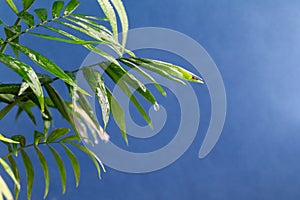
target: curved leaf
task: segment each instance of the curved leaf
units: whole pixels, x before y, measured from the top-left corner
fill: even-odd
[[[127,40],[128,30],[128,20],[125,8],[121,0],[111,0],[111,1],[117,12],[119,16],[121,22],[122,28],[122,44],[125,49],[126,42]]]
[[[110,111],[110,107],[106,91],[105,86],[103,79],[102,74],[100,73],[96,70],[89,67],[82,68],[83,70],[83,74],[89,85],[95,94],[101,107],[102,112],[102,116],[104,124],[104,128],[105,130],[109,119]]]
[[[26,152],[22,149],[21,148],[21,153],[25,168],[26,173],[27,185],[27,199],[29,200],[31,199],[32,189],[34,177],[34,171],[32,163],[29,157]]]
[[[11,139],[7,138],[1,134],[0,135],[0,141],[7,142],[8,143],[12,143],[19,144],[19,142],[17,141],[15,141]]]
[[[9,158],[8,159],[13,172],[18,182],[20,182],[20,176],[19,172],[18,167],[13,157],[11,155],[7,157]],[[18,200],[19,192],[20,192],[20,188],[16,185],[15,185],[14,189],[15,193],[14,191],[15,195],[15,199]]]
[[[100,164],[105,173],[104,165],[103,167],[103,165],[99,158],[92,152],[87,148],[84,146],[71,142],[70,143],[70,144],[76,147],[82,151],[89,156],[92,160],[94,164],[97,169],[99,178],[101,178],[101,173]]]
[[[76,187],[78,187],[80,179],[80,166],[78,161],[76,157],[72,151],[65,145],[61,143],[61,144],[68,156],[72,166],[74,174],[76,181]]]
[[[55,1],[52,6],[52,14],[53,18],[57,18],[60,14],[64,5],[64,1]]]
[[[10,44],[15,47],[17,49],[22,52],[27,56],[33,61],[40,66],[52,74],[61,79],[67,83],[71,85],[76,85],[70,77],[58,66],[55,63],[39,53],[24,46],[19,44],[13,43]]]
[[[38,156],[38,158],[40,162],[41,166],[43,170],[45,183],[45,187],[44,198],[45,199],[48,194],[49,190],[50,180],[50,176],[48,166],[48,164],[44,156],[40,150],[36,147],[35,148],[36,152]]]
[[[0,159],[0,163],[3,167],[6,172],[12,179],[18,188],[19,190],[20,188],[20,184],[12,170],[8,164],[1,158]]]
[[[115,12],[110,2],[108,1],[110,0],[97,0],[104,13],[108,19],[110,23],[112,30],[116,40],[117,40],[118,30],[117,25],[117,21]]]
[[[29,85],[32,90],[37,97],[41,107],[41,110],[44,111],[44,101],[42,88],[37,76],[33,69],[28,65],[24,63],[19,60],[12,57],[8,55],[2,54],[0,54],[0,61],[9,67],[22,77]]]
[[[54,148],[48,145],[49,148],[52,154],[55,159],[56,163],[58,167],[59,172],[61,180],[62,188],[62,193],[64,194],[66,191],[66,170],[62,159],[59,155]]]
[[[3,199],[3,195],[2,197],[3,194],[4,196],[7,200],[12,200],[13,198],[13,197],[10,190],[9,189],[7,185],[3,179],[1,175],[0,176],[0,199]]]
[[[49,143],[54,141],[62,137],[68,133],[69,131],[70,133],[70,129],[68,128],[58,128],[54,130],[53,130],[48,137],[46,141],[47,142]]]

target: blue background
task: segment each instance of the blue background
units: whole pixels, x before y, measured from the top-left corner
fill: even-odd
[[[198,152],[209,122],[210,114],[210,103],[206,86],[194,86],[199,92],[201,115],[200,129],[195,141],[185,154],[173,164],[161,170],[145,174],[130,174],[117,171],[109,168],[99,181],[91,161],[84,155],[76,151],[82,164],[82,178],[79,188],[75,188],[70,167],[67,162],[69,175],[66,195],[60,195],[61,187],[54,160],[49,156],[51,167],[52,180],[48,200],[65,199],[87,199],[91,200],[108,199],[203,199],[211,200],[228,199],[300,199],[300,178],[299,174],[300,162],[300,114],[299,66],[300,32],[300,1],[267,0],[261,1],[220,0],[216,1],[194,0],[124,0],[130,21],[130,28],[152,26],[170,28],[181,32],[193,38],[203,46],[215,61],[223,78],[227,93],[228,107],[226,122],[221,138],[209,156],[202,160],[198,160]],[[37,39],[32,37],[30,41],[24,39],[23,43],[43,53],[67,69],[74,69],[81,63],[88,53],[86,50],[69,45]],[[11,116],[1,121],[1,132],[7,134],[26,133],[31,134],[34,128],[24,115],[17,124]],[[44,188],[41,170],[37,167],[33,199],[41,199]],[[152,52],[144,52],[144,54],[184,65],[184,61],[166,53]],[[96,1],[85,1],[77,12],[99,14]],[[0,12],[7,22],[14,22],[13,16],[3,0],[0,4]],[[170,139],[173,128],[171,127],[164,137],[151,143],[155,150]],[[2,67],[1,72],[1,82],[9,82],[16,75]],[[23,181],[23,191],[20,199],[25,199],[25,189]],[[55,124],[59,127],[66,124],[62,121]],[[63,87],[60,91],[67,96],[67,91]],[[131,148],[137,143],[133,138]],[[169,100],[170,106],[177,104]],[[38,2],[40,6],[48,3]],[[38,160],[32,155],[34,161]]]

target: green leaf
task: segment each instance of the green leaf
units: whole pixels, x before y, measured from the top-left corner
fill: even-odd
[[[20,89],[18,93],[18,96],[22,95],[29,87],[29,84],[26,82],[22,82]]]
[[[21,153],[25,168],[26,172],[27,188],[27,199],[29,200],[31,199],[32,189],[34,177],[34,169],[31,161],[29,157],[26,152],[22,149],[21,148]]]
[[[10,39],[12,42],[19,43],[19,37],[16,37],[16,38],[13,37],[15,37],[15,35],[20,33],[21,29],[21,26],[20,25],[17,25],[13,26],[7,26],[4,28],[5,34],[10,42]],[[16,50],[13,46],[12,49],[14,53],[16,56],[17,58],[19,54],[18,55],[18,50]],[[13,38],[15,38],[13,40],[12,40],[9,38]]]
[[[3,195],[2,197],[3,194],[4,196],[7,200],[12,200],[13,198],[13,197],[10,190],[9,189],[7,185],[3,179],[1,175],[0,177],[0,199],[3,199]]]
[[[40,132],[35,130],[34,133],[34,144],[36,147],[43,138],[44,138],[44,134]]]
[[[116,15],[114,10],[110,2],[108,1],[110,0],[97,0],[105,15],[108,19],[110,23],[112,30],[113,33],[116,40],[117,40],[118,31]]]
[[[11,178],[14,182],[15,184],[18,188],[19,190],[20,188],[20,184],[12,170],[8,164],[1,158],[0,159],[0,163],[3,167],[6,172]]]
[[[19,172],[18,167],[13,157],[10,155],[9,157],[8,155],[8,159],[13,172],[15,176],[17,181],[20,182],[20,176]],[[16,184],[14,188],[15,195],[15,199],[17,200],[19,195],[20,189]]]
[[[48,145],[49,148],[51,152],[55,159],[56,163],[57,164],[60,175],[62,187],[62,193],[64,194],[66,190],[66,172],[65,167],[63,161],[59,155],[56,151],[55,149]]]
[[[26,10],[32,5],[35,0],[22,0],[22,4],[25,11]]]
[[[49,190],[50,180],[50,176],[48,166],[48,164],[44,156],[40,150],[36,147],[35,148],[36,152],[38,156],[38,158],[40,162],[41,166],[43,170],[45,183],[45,186],[44,199],[47,197]]]
[[[80,139],[79,137],[75,135],[70,135],[72,136],[68,136],[60,140],[59,142],[62,143],[73,141],[78,141],[79,143]]]
[[[18,104],[19,106],[18,112],[16,116],[16,120],[17,119],[20,113],[19,114],[19,110],[24,111],[25,111],[28,116],[35,126],[36,125],[37,125],[36,121],[35,116],[32,111],[31,109],[32,105],[32,103],[30,102],[26,102],[24,103],[22,102]]]
[[[47,142],[49,143],[54,141],[64,136],[69,132],[70,132],[70,129],[68,128],[58,128],[54,130],[53,130],[48,137],[46,141]]]
[[[109,119],[110,111],[110,107],[106,91],[105,86],[103,79],[102,74],[96,70],[89,67],[82,68],[83,70],[83,74],[89,85],[95,94],[101,107],[102,112],[102,116],[104,124],[104,128],[105,130]]]
[[[56,107],[63,117],[68,121],[71,121],[70,116],[68,112],[67,107],[64,101],[57,91],[49,84],[45,84],[44,86],[49,96]]]
[[[115,121],[119,128],[124,139],[126,143],[127,144],[128,144],[128,140],[127,136],[126,131],[125,117],[124,112],[122,108],[116,99],[108,88],[106,86],[106,90],[107,92],[110,105],[112,114]]]
[[[70,40],[57,37],[49,35],[41,34],[32,32],[28,32],[28,33],[41,38],[51,40],[67,43],[74,44],[84,45],[87,44],[101,44],[101,42],[95,41],[78,40]]]
[[[1,110],[0,111],[0,120],[5,116],[6,116],[7,113],[16,105],[23,99],[26,97],[25,94],[24,96],[18,97],[12,102],[9,102],[7,106],[6,106]]]
[[[1,134],[0,135],[0,141],[7,142],[8,143],[12,143],[19,144],[19,142],[17,141],[15,141],[11,139],[7,138]]]
[[[0,94],[10,94],[17,95],[20,89],[20,84],[0,84]]]
[[[18,12],[18,16],[30,27],[34,26],[34,16],[27,12],[27,11],[23,11],[19,13]]]
[[[126,11],[123,4],[121,0],[111,0],[111,1],[117,12],[119,16],[121,22],[122,28],[122,44],[125,49],[126,42],[127,40],[128,30],[128,20],[127,16]]]
[[[61,143],[62,146],[66,152],[68,156],[72,166],[74,174],[76,181],[76,187],[78,187],[80,179],[80,166],[78,161],[76,157],[72,151],[65,145]]]
[[[166,92],[164,90],[161,86],[161,85],[157,83],[155,79],[146,72],[143,70],[138,66],[128,60],[122,59],[122,58],[118,60],[120,61],[124,64],[133,69],[145,77],[149,80],[150,80],[160,93],[164,96],[166,96]]]
[[[64,13],[64,15],[70,15],[73,11],[74,13],[74,10],[81,4],[76,0],[71,0],[66,6]]]
[[[47,10],[44,8],[38,8],[40,9],[35,9],[34,11],[38,17],[41,22],[44,23],[47,19]]]
[[[19,60],[12,57],[8,55],[2,54],[0,54],[0,61],[9,67],[22,77],[29,85],[32,90],[37,97],[41,107],[41,110],[44,111],[44,101],[42,88],[37,76],[33,69],[28,65],[24,63]]]
[[[14,0],[6,0],[6,2],[13,11],[17,14],[19,12],[16,6],[13,1]]]
[[[98,172],[98,175],[100,179],[101,177],[101,171],[100,164],[103,169],[105,173],[105,170],[103,165],[99,158],[92,152],[87,148],[84,146],[71,142],[70,143],[70,144],[76,147],[82,151],[90,157],[94,164]]]
[[[57,18],[60,14],[64,5],[64,1],[55,1],[52,6],[52,14],[53,18]]]
[[[22,52],[27,56],[33,61],[40,66],[52,74],[61,79],[67,83],[71,85],[76,85],[70,77],[58,66],[55,63],[39,53],[26,47],[19,44],[13,43],[10,44],[15,47],[17,49]]]

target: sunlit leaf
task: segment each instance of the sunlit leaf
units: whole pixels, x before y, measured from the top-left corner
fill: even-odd
[[[26,152],[22,149],[20,149],[23,161],[25,168],[26,173],[27,187],[27,199],[29,200],[31,199],[32,189],[34,177],[34,171],[32,163],[29,157]]]
[[[64,194],[66,190],[66,170],[62,159],[59,155],[54,148],[48,145],[49,148],[52,154],[55,159],[56,163],[58,167],[59,172],[61,180],[62,188],[62,193]]]
[[[3,199],[3,195],[2,197],[3,194],[4,196],[7,200],[13,200],[13,196],[12,196],[11,192],[6,183],[3,179],[1,175],[0,178],[0,199]]]
[[[117,40],[118,30],[117,25],[117,21],[115,12],[110,2],[108,1],[110,0],[97,0],[104,13],[108,19],[112,29],[114,35],[116,40]]]
[[[111,1],[117,12],[119,16],[121,22],[122,28],[122,44],[125,48],[128,32],[128,20],[125,8],[124,7],[123,2],[120,0],[111,0]]]
[[[19,144],[19,142],[17,141],[15,141],[11,139],[7,138],[1,134],[0,135],[0,141],[7,142],[8,143],[12,143]]]
[[[102,74],[96,70],[89,67],[82,68],[83,70],[83,74],[86,80],[91,88],[95,94],[101,107],[102,112],[102,116],[104,124],[104,128],[105,130],[109,119],[110,112],[110,108],[106,91],[105,86],[103,79]]]
[[[41,110],[44,111],[44,101],[42,88],[37,76],[33,69],[28,65],[24,63],[19,60],[12,57],[8,55],[2,54],[0,54],[0,61],[9,67],[22,77],[30,86],[30,87],[34,93],[37,97],[41,107]]]

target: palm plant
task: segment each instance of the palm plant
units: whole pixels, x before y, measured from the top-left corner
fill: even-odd
[[[0,26],[4,29],[5,36],[0,37],[0,62],[5,66],[11,69],[24,80],[20,83],[0,83],[0,101],[2,106],[0,112],[0,120],[7,116],[13,108],[17,107],[16,119],[23,112],[27,114],[33,123],[37,124],[36,117],[41,115],[43,123],[43,130],[34,130],[32,135],[22,135],[0,134],[1,147],[1,154],[6,148],[7,153],[0,158],[0,163],[14,182],[14,196],[0,174],[0,199],[18,199],[20,188],[20,173],[24,173],[15,162],[19,153],[25,166],[27,193],[27,199],[31,199],[32,189],[34,178],[34,166],[26,150],[30,148],[34,148],[44,174],[45,186],[44,199],[48,195],[50,180],[49,167],[46,159],[39,147],[43,145],[48,147],[57,164],[62,184],[62,193],[66,192],[66,171],[63,160],[56,149],[58,145],[63,148],[71,163],[76,181],[77,187],[80,179],[80,167],[79,162],[71,149],[77,148],[84,152],[94,163],[99,174],[104,168],[99,158],[81,143],[81,139],[86,136],[86,126],[81,122],[85,122],[94,134],[92,140],[96,140],[99,135],[102,140],[108,139],[105,129],[110,116],[113,117],[126,143],[128,143],[123,110],[105,82],[101,74],[106,73],[122,90],[130,99],[147,123],[151,126],[151,120],[133,93],[135,91],[152,104],[157,105],[155,97],[151,92],[140,80],[130,73],[128,69],[133,69],[151,81],[162,95],[166,95],[164,90],[146,70],[152,71],[169,79],[180,82],[191,81],[203,83],[201,78],[178,66],[161,61],[137,57],[130,51],[125,48],[128,29],[128,21],[125,9],[121,0],[97,0],[105,15],[101,17],[75,13],[80,4],[79,0],[71,0],[66,3],[62,1],[54,1],[50,8],[33,8],[34,0],[22,0],[22,5],[15,4],[14,0],[5,0],[16,16],[15,24],[11,25],[0,19]],[[21,45],[20,36],[30,34],[36,37],[77,45],[102,56],[106,61],[71,71],[64,71],[62,66],[58,65],[45,56],[27,46]],[[103,122],[99,123],[87,99],[88,93],[76,84],[76,75],[77,71],[82,71],[87,82],[99,101],[101,109]],[[51,126],[55,120],[50,113],[56,109],[69,124],[71,129],[66,127],[58,128]],[[64,82],[69,91],[71,100],[64,99],[52,84],[59,80]],[[112,55],[97,48],[98,44],[106,45],[117,53],[119,57],[115,59]],[[120,20],[123,34],[122,41],[118,41],[118,32],[117,19]],[[34,65],[27,64],[19,58],[20,52],[33,61]],[[10,56],[5,50],[9,46],[14,51]],[[36,72],[37,67],[44,69],[45,73],[41,74]],[[40,115],[31,111],[35,107],[39,109]],[[103,25],[104,20],[110,23],[109,29]],[[29,144],[25,141],[33,140]],[[82,35],[88,36],[83,39]]]

